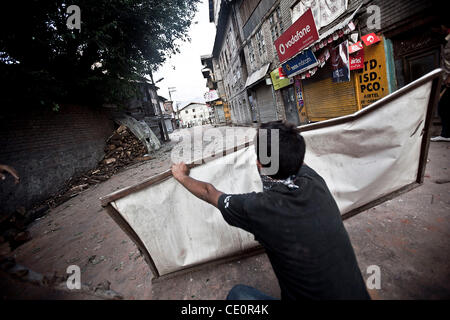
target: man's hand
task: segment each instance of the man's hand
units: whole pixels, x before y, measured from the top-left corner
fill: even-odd
[[[178,181],[181,181],[182,178],[189,175],[189,169],[187,165],[183,162],[180,162],[180,163],[172,165],[171,169],[173,177]]]
[[[19,176],[16,170],[13,168],[9,166],[0,164],[0,179],[5,181],[6,177],[3,172],[7,172],[12,176],[13,176],[15,180],[15,184],[18,184],[20,180]]]
[[[200,199],[205,201],[217,207],[218,207],[218,200],[222,192],[218,191],[212,184],[201,181],[196,180],[190,177],[189,176],[189,167],[184,163],[182,162],[177,164],[173,164],[171,168],[172,174],[175,179],[187,189],[187,190]]]

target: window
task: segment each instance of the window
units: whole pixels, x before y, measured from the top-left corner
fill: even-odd
[[[255,60],[255,56],[253,47],[251,39],[250,39],[248,44],[249,58],[251,63],[253,63]]]
[[[276,15],[278,20],[281,21],[281,11],[280,7],[277,7],[276,11]]]
[[[196,118],[196,115],[194,115],[193,118]]]
[[[262,56],[265,52],[266,51],[265,46],[264,38],[262,32],[262,28],[260,28],[260,29],[256,34],[256,38],[258,46],[258,51],[260,56]]]
[[[230,26],[226,40],[227,46],[231,51],[233,51],[235,47],[235,43],[232,31],[232,29]]]
[[[283,27],[282,20],[281,11],[279,7],[277,7],[277,9],[273,11],[273,12],[269,18],[270,25],[271,31],[272,41],[274,41],[284,32]]]
[[[188,110],[185,110],[185,113],[188,114]]]
[[[192,112],[195,113],[195,109],[192,109]]]

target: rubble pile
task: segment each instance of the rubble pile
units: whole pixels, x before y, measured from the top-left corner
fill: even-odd
[[[146,155],[147,151],[145,147],[131,132],[128,128],[122,125],[114,133],[108,140],[105,149],[105,155],[100,167],[94,171],[102,170],[102,168],[109,172],[111,168],[115,168],[122,167],[137,161],[141,161],[151,159],[151,156]]]
[[[97,167],[83,174],[76,179],[69,181],[68,186],[63,193],[51,199],[47,202],[50,207],[54,207],[77,195],[91,186],[107,180],[113,175],[118,172],[121,168],[138,162],[153,159],[147,154],[147,150],[140,140],[125,126],[121,124],[107,140],[105,148],[105,153],[103,158],[99,163]]]
[[[119,126],[108,139],[106,143],[104,156],[96,168],[85,173],[77,177],[71,178],[63,189],[56,195],[49,199],[43,204],[38,205],[27,211],[24,207],[20,207],[13,213],[6,215],[0,213],[0,256],[5,254],[31,239],[30,233],[26,230],[26,226],[33,221],[43,216],[47,211],[76,196],[91,186],[107,180],[122,168],[129,165],[142,161],[153,159],[147,154],[147,149],[126,126]]]

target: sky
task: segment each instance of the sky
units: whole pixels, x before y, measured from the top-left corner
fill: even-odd
[[[215,35],[215,24],[209,22],[209,15],[208,0],[203,0],[198,5],[198,10],[189,31],[189,35],[193,41],[189,42],[182,42],[180,48],[181,52],[167,60],[163,66],[153,75],[155,82],[164,76],[164,79],[156,84],[159,88],[158,93],[159,95],[169,99],[168,87],[176,87],[176,92],[172,92],[172,101],[184,103],[189,101],[204,102],[203,94],[209,90],[206,86],[206,80],[201,73],[202,65],[200,61],[200,56],[212,53]]]

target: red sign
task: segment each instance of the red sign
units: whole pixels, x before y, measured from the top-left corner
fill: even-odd
[[[349,56],[350,64],[350,70],[354,70],[361,69],[364,67],[364,52],[363,50],[359,50],[358,52]]]
[[[308,9],[301,17],[297,19],[295,23],[293,24],[274,42],[280,62],[282,62],[290,58],[306,47],[315,42],[319,37],[311,9]]]
[[[281,66],[279,69],[278,67],[279,75],[279,79],[284,79],[286,78],[286,74],[285,74],[283,69]]]
[[[354,44],[349,46],[349,54],[351,54],[360,50],[364,48],[363,47],[361,41],[359,41]]]
[[[361,38],[366,46],[369,46],[380,41],[380,39],[375,33],[371,33],[369,34],[361,37]]]

